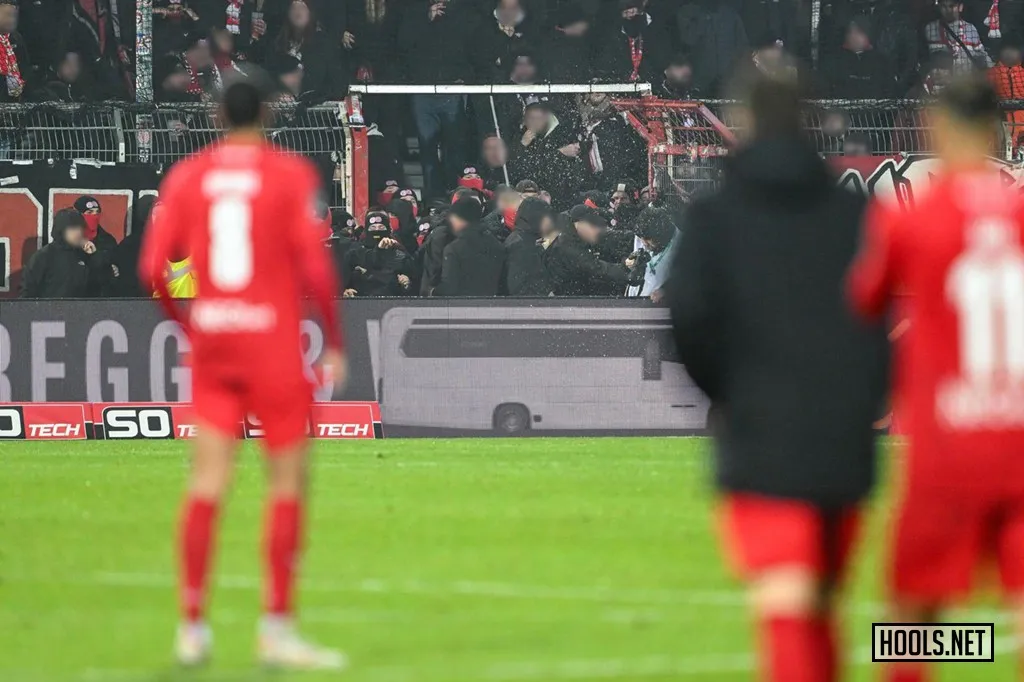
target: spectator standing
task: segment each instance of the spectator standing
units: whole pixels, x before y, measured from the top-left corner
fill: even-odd
[[[493,13],[486,17],[474,33],[474,43],[472,52],[477,80],[483,83],[498,83],[504,81],[505,75],[509,73],[512,61],[539,41],[534,24],[528,17],[526,10],[519,0],[495,0]]]
[[[138,266],[142,240],[157,198],[151,195],[143,195],[134,203],[131,214],[126,219],[129,229],[125,238],[115,248],[112,261],[119,273],[113,293],[120,297],[146,297],[150,295],[149,289],[141,285],[138,278]]]
[[[72,0],[70,4],[70,18],[62,23],[66,34],[57,38],[64,49],[77,52],[83,60],[90,79],[97,87],[97,99],[128,99],[134,96],[134,68],[130,51],[123,38],[119,2],[115,0]]]
[[[234,49],[241,55],[257,55],[264,49],[262,43],[266,38],[268,29],[264,14],[257,10],[257,0],[189,0],[193,8],[199,15],[198,29],[206,31],[225,31],[231,36]]]
[[[479,95],[473,98],[473,108],[476,114],[478,130],[490,133],[497,132],[505,139],[512,139],[521,123],[527,95],[517,93],[513,94]],[[507,83],[514,85],[532,85],[538,83],[538,71],[535,58],[532,53],[524,51],[511,60]]]
[[[907,91],[916,75],[919,64],[920,41],[914,23],[904,0],[870,0],[861,5],[857,10],[870,19],[875,32],[871,35],[873,47],[890,60],[896,79],[895,94],[900,95]]]
[[[522,196],[512,188],[503,185],[496,194],[494,210],[483,218],[484,229],[502,243],[506,242],[516,227],[516,218],[518,209],[523,201]]]
[[[495,237],[487,232],[481,224],[481,204],[470,198],[456,200],[449,211],[448,220],[454,240],[445,247],[440,283],[432,293],[436,296],[468,296],[493,297],[502,292],[505,278],[505,250]]]
[[[504,245],[507,255],[507,291],[510,296],[552,296],[554,291],[553,282],[544,264],[544,250],[543,239],[554,231],[554,223],[550,207],[540,198],[529,198],[521,201],[514,218],[514,228]]]
[[[410,275],[412,262],[397,240],[392,238],[391,222],[389,214],[383,211],[372,211],[367,213],[362,245],[352,249],[347,256],[347,269],[350,279],[344,283],[346,296],[398,296],[407,293],[411,284]]]
[[[101,226],[102,214],[102,207],[95,197],[84,195],[75,200],[73,208],[83,215],[85,226],[84,235],[86,243],[94,246],[90,261],[90,277],[89,292],[91,296],[100,297],[108,296],[116,287],[116,281],[120,274],[119,269],[114,263],[114,254],[118,245],[117,240]]]
[[[173,54],[178,54],[184,51],[188,46],[188,35],[202,31],[202,25],[199,15],[191,6],[188,0],[154,0],[152,12],[153,16],[153,50],[156,55]]]
[[[440,285],[445,250],[454,238],[449,217],[452,207],[459,201],[464,199],[477,202],[480,206],[480,195],[473,190],[465,188],[461,188],[454,193],[452,204],[436,216],[434,227],[430,229],[418,253],[421,257],[422,269],[422,275],[420,287],[420,296],[434,296],[434,289]],[[477,214],[482,214],[482,204]]]
[[[308,99],[315,101],[343,98],[347,91],[347,84],[342,84],[343,79],[339,72],[339,54],[331,39],[321,30],[310,6],[302,0],[294,0],[289,7],[286,21],[274,43],[274,50],[277,56],[288,55],[297,60],[302,68],[302,91],[309,93]]]
[[[895,93],[896,77],[895,71],[889,59],[875,48],[870,39],[872,33],[870,21],[865,16],[858,16],[851,20],[847,26],[844,42],[840,51],[824,68],[823,78],[827,95],[836,98],[859,99],[884,98],[892,97]]]
[[[556,15],[556,26],[547,41],[544,52],[543,65],[546,79],[553,83],[587,83],[593,78],[591,35],[591,25],[588,16],[579,4],[572,2],[560,7]]]
[[[468,6],[447,0],[423,0],[422,4],[412,3],[406,7],[399,31],[399,48],[404,58],[407,78],[414,84],[446,84],[472,82],[473,70],[468,45],[475,29],[473,11]],[[464,95],[425,95],[411,95],[424,181],[424,199],[431,199],[443,196],[448,188],[452,186],[465,162],[463,125],[465,120],[466,100]]]
[[[545,251],[545,265],[551,277],[554,294],[564,296],[597,296],[620,295],[625,291],[634,261],[623,264],[606,262],[599,259],[596,248],[608,226],[607,221],[598,210],[584,205],[577,205],[571,210],[569,223],[558,233]]]
[[[478,172],[483,179],[485,188],[494,191],[498,185],[507,183],[505,168],[508,158],[507,148],[503,139],[495,133],[486,134],[481,143],[481,159],[477,166]]]
[[[620,22],[600,43],[595,65],[596,74],[606,81],[619,82],[656,82],[669,60],[671,49],[665,26],[659,21],[655,21],[646,10],[647,0],[619,0]]]
[[[583,127],[582,142],[582,151],[590,172],[598,186],[605,186],[621,178],[639,178],[646,172],[647,147],[635,130],[619,115],[607,93],[590,93],[579,96],[578,105]]]
[[[50,242],[32,256],[25,270],[22,282],[22,297],[33,299],[58,298],[86,298],[89,294],[91,258],[95,251],[95,245],[85,239],[84,232],[86,227],[84,218],[75,208],[66,208],[57,212],[54,216]]]
[[[393,0],[362,0],[355,2],[346,0],[343,8],[347,18],[345,30],[342,34],[343,47],[352,54],[357,80],[364,82],[400,82],[402,78],[402,67],[400,60],[396,59],[398,39],[399,21],[404,12],[419,10]]]
[[[930,52],[950,51],[953,56],[954,72],[964,72],[979,69],[985,70],[993,64],[983,45],[977,28],[962,18],[963,3],[956,0],[939,0],[938,5],[940,18],[925,25],[925,38]]]
[[[155,95],[157,102],[199,102],[202,97],[202,86],[195,91],[191,88],[192,80],[189,70],[184,67],[185,57],[181,56],[166,55],[154,60],[153,72],[154,76]]]
[[[189,35],[188,47],[181,57],[181,63],[188,76],[187,94],[202,101],[212,101],[216,95],[223,87],[223,83],[220,72],[213,60],[210,44],[206,37],[198,34]]]
[[[1017,100],[1024,99],[1024,66],[1022,66],[1022,49],[1020,40],[1014,35],[1003,37],[1000,46],[998,63],[988,73],[998,97],[1003,100]],[[1009,135],[1016,151],[1021,145],[1021,137],[1024,133],[1024,110],[1016,109],[1006,113],[1006,118],[1010,128]]]
[[[643,297],[650,297],[657,302],[663,298],[663,289],[668,279],[675,250],[680,240],[678,238],[679,233],[669,209],[650,206],[643,209],[636,222],[635,231],[649,257],[644,273],[643,283],[639,295]]]
[[[693,62],[688,55],[679,53],[670,60],[664,71],[664,77],[660,84],[654,88],[654,94],[662,99],[681,100],[694,100],[700,96],[700,90],[695,86]]]
[[[74,52],[66,52],[60,59],[44,86],[37,91],[34,98],[39,101],[63,102],[68,103],[89,101],[90,97],[90,88],[82,83],[82,67],[79,55]]]
[[[676,17],[681,44],[689,46],[693,57],[696,87],[706,94],[713,94],[719,91],[738,60],[749,48],[748,36],[740,17],[732,7],[720,0],[698,0],[681,6]]]
[[[17,31],[18,21],[18,7],[13,0],[0,0],[0,77],[4,78],[4,83],[0,88],[0,102],[18,102],[22,100],[27,86],[26,79],[31,72],[28,53],[21,36]]]
[[[530,97],[527,101],[522,127],[518,136],[511,144],[509,171],[513,180],[532,179],[552,194],[556,203],[570,202],[583,187],[587,180],[585,166],[578,137],[579,132],[564,124],[551,110],[549,101],[545,98]]]

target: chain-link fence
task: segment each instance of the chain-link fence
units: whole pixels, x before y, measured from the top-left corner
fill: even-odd
[[[645,98],[615,102],[632,124],[647,140],[649,151],[649,181],[656,192],[676,191],[689,196],[718,187],[727,154],[735,139],[743,137],[746,120],[741,106],[731,101],[677,102]],[[929,154],[933,148],[925,103],[915,100],[820,100],[807,102],[804,117],[805,130],[818,152],[827,157],[851,157]],[[1004,102],[1005,117],[996,156],[1009,162],[1024,162],[1024,101]]]
[[[44,103],[35,105],[0,105],[0,160],[88,159],[103,162],[145,162],[164,169],[217,139],[222,130],[214,107],[194,104],[147,106],[123,103],[83,104]],[[343,118],[343,103],[313,106],[280,106],[274,109],[274,120],[267,135],[275,143],[311,158],[334,189],[333,206],[345,205],[344,165],[346,161],[346,133]]]

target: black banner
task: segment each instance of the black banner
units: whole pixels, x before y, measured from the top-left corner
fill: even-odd
[[[589,299],[356,299],[342,303],[350,363],[350,383],[340,396],[325,388],[317,399],[379,400],[387,435],[444,435],[693,432],[704,428],[707,402],[675,358],[667,311],[642,301]],[[190,400],[191,370],[178,360],[189,346],[177,325],[164,319],[151,300],[38,301],[0,301],[0,402],[173,402]],[[322,351],[324,336],[317,322],[308,319],[303,324],[307,363],[312,365]]]
[[[65,160],[42,162],[0,162],[0,298],[15,297],[20,293],[21,272],[31,255],[39,248],[49,242],[53,215],[58,210],[69,207],[83,194],[97,197],[102,209],[101,225],[120,242],[125,236],[129,224],[126,220],[139,196],[157,191],[159,177],[152,166],[140,164],[102,164],[94,162]]]

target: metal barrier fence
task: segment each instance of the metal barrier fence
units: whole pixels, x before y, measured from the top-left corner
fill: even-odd
[[[0,160],[88,159],[106,163],[127,162],[151,163],[164,169],[215,140],[221,133],[215,109],[210,106],[191,104],[149,106],[126,103],[70,104],[58,103],[40,103],[28,105],[0,104]],[[333,205],[344,206],[349,193],[345,183],[348,145],[344,103],[329,103],[312,107],[296,106],[276,106],[274,122],[268,133],[269,138],[282,146],[311,157],[334,187]]]

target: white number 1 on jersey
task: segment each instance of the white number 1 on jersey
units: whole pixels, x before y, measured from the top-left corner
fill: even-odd
[[[990,218],[972,225],[966,234],[967,248],[950,269],[947,281],[947,294],[957,310],[959,322],[960,365],[963,379],[975,386],[988,386],[1000,375],[1014,385],[1024,380],[1024,254],[1013,223],[1000,218]]]

